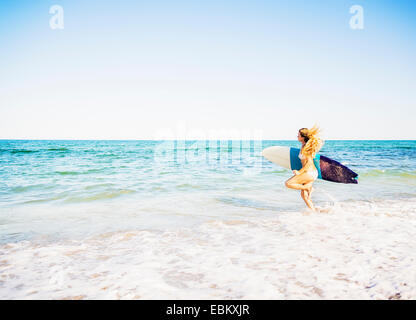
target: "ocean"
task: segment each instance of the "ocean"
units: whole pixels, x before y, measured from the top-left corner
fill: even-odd
[[[108,141],[0,140],[0,299],[9,299],[301,299],[305,298],[330,299],[416,299],[416,141],[327,140],[319,153],[340,162],[359,174],[358,184],[342,184],[317,180],[312,199],[321,212],[309,213],[298,191],[286,189],[284,182],[292,175],[289,170],[276,166],[261,157],[261,149],[275,145],[299,147],[298,141]]]

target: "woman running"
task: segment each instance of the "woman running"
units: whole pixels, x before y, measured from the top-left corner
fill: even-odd
[[[311,210],[315,211],[315,208],[311,200],[311,196],[313,189],[312,187],[313,183],[318,177],[318,172],[314,164],[313,159],[318,151],[320,150],[323,144],[323,140],[318,137],[320,129],[315,124],[311,129],[303,128],[298,131],[298,140],[302,145],[299,155],[299,157],[302,163],[302,170],[293,170],[294,176],[287,180],[285,184],[287,188],[301,190],[301,196],[305,203]]]

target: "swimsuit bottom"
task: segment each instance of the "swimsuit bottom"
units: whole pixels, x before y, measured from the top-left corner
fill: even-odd
[[[318,171],[315,169],[310,169],[307,171],[305,172],[308,173],[315,181],[318,177]]]

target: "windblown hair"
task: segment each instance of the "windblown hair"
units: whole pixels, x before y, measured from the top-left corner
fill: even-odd
[[[319,137],[320,129],[318,126],[314,125],[311,129],[305,128],[301,128],[299,131],[300,135],[304,138],[305,144],[301,151],[301,152],[304,156],[308,156],[315,157],[316,153],[321,149],[324,143],[324,141],[320,138]]]

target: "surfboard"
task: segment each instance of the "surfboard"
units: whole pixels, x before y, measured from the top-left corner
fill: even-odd
[[[358,184],[358,174],[340,163],[334,160],[319,154],[317,154],[313,160],[318,172],[318,178],[321,179],[333,182],[342,183],[349,183]],[[302,163],[298,156],[301,149],[283,146],[273,146],[264,149],[262,152],[262,156],[268,160],[278,165],[291,170],[300,170],[302,167]]]

